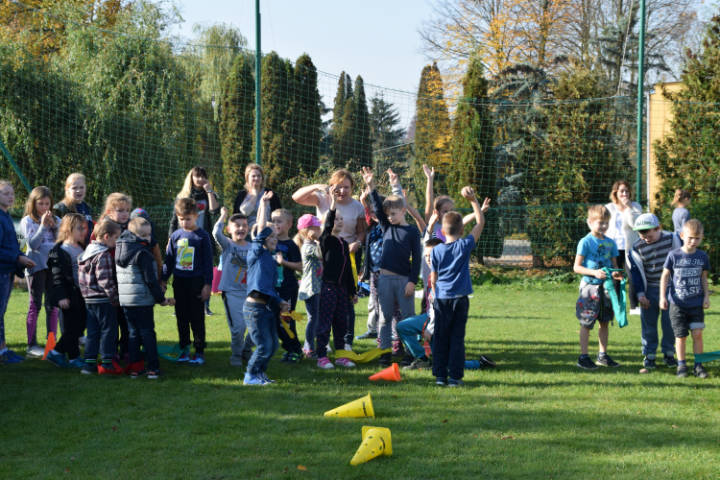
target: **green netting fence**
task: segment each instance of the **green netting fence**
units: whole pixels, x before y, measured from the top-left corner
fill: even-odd
[[[333,169],[347,167],[356,172],[364,165],[397,171],[409,197],[423,211],[425,185],[421,166],[428,163],[437,169],[435,194],[450,194],[464,207],[458,191],[466,181],[494,202],[477,255],[490,259],[513,256],[514,261],[564,265],[573,257],[577,242],[587,231],[585,216],[588,204],[606,203],[614,180],[635,178],[635,98],[619,97],[576,100],[555,100],[520,91],[480,98],[451,97],[438,84],[417,94],[363,83],[362,77],[318,71],[308,54],[291,61],[272,51],[262,58],[262,163],[269,187],[278,192],[284,204],[300,214],[303,208],[292,205],[291,193],[302,185],[326,181]],[[186,173],[193,165],[205,165],[224,204],[230,207],[236,194],[244,185],[243,168],[254,159],[254,55],[238,46],[188,44],[168,39],[135,19],[120,29],[103,28],[33,9],[46,17],[45,28],[58,33],[57,48],[39,55],[17,36],[0,38],[0,138],[30,185],[47,185],[58,199],[62,195],[64,179],[70,172],[81,171],[88,176],[88,201],[98,213],[107,194],[117,190],[133,196],[134,206],[143,206],[160,226],[166,225]],[[477,111],[470,140],[471,162],[465,161],[457,127],[458,111]],[[22,181],[5,158],[0,164],[0,177],[9,178],[23,191]],[[717,149],[717,137],[705,138]]]

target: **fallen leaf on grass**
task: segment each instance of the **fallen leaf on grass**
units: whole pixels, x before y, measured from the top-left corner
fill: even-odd
[[[513,439],[515,438],[511,435],[503,435],[502,437],[501,435],[501,440]]]
[[[678,426],[673,424],[671,427],[671,428],[675,429],[679,428]]]
[[[303,465],[298,465],[297,468],[298,470],[303,471],[307,471],[307,467],[306,467]]]
[[[443,423],[448,423],[448,420],[447,419],[443,419],[442,422]]]
[[[114,426],[113,424],[112,429],[114,432],[117,431],[118,428],[115,424]]]

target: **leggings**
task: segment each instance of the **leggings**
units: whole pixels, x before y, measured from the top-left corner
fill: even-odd
[[[332,328],[335,350],[339,350],[344,348],[344,337],[347,331],[348,321],[352,306],[349,296],[345,288],[338,285],[323,282],[322,289],[320,295],[320,312],[316,329],[317,356],[320,358],[327,356],[327,347],[330,335],[330,331]]]
[[[26,276],[29,295],[29,303],[26,321],[27,335],[27,342],[28,346],[32,346],[37,345],[37,323],[40,311],[43,305],[43,297],[45,301],[46,325],[46,331],[48,335],[52,331],[57,337],[57,329],[59,313],[59,308],[50,306],[47,299],[47,294],[50,278],[50,274],[47,268]]]

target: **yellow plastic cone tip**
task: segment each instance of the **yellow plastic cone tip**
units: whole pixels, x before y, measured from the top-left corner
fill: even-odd
[[[367,395],[325,412],[324,417],[360,418],[369,417],[374,419],[374,411],[371,396],[369,393]]]
[[[369,426],[362,426],[362,442],[349,464],[355,466],[364,463],[372,459],[382,455],[387,456],[392,456],[392,451],[391,432],[389,428]]]

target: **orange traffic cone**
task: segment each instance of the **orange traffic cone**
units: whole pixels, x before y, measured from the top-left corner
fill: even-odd
[[[388,456],[392,455],[391,431],[387,428],[368,426],[362,426],[362,443],[349,463],[353,466],[357,466],[381,455]]]
[[[44,352],[42,359],[42,360],[46,360],[48,355],[51,350],[53,350],[56,345],[56,342],[55,333],[51,331],[48,335]]]
[[[377,373],[370,376],[368,380],[374,381],[381,380],[392,381],[396,382],[401,381],[401,377],[398,364],[393,362],[390,367],[384,369]]]

